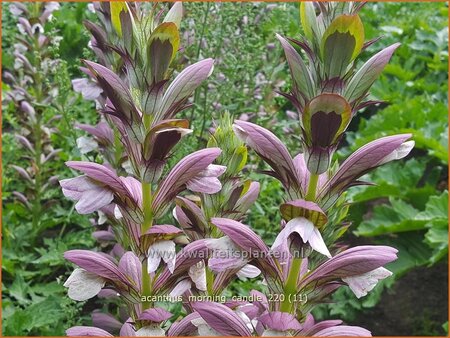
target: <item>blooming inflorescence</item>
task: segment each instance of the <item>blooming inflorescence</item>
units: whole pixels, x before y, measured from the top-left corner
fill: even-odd
[[[384,246],[361,246],[345,249],[335,244],[349,226],[345,221],[345,192],[348,188],[365,182],[358,180],[367,172],[387,162],[405,157],[414,145],[409,134],[389,136],[374,141],[360,148],[339,165],[333,161],[333,156],[352,118],[364,107],[375,102],[367,100],[368,91],[389,60],[397,45],[390,46],[369,59],[360,69],[354,70],[355,58],[374,41],[364,42],[364,29],[358,14],[362,4],[347,3],[302,2],[300,8],[304,36],[297,40],[277,36],[285,52],[292,79],[292,91],[284,94],[298,110],[301,141],[297,156],[292,157],[286,146],[272,132],[247,121],[232,121],[228,114],[224,115],[208,142],[208,148],[191,153],[169,169],[168,159],[190,133],[190,121],[177,118],[177,114],[189,107],[189,97],[212,73],[214,61],[207,58],[187,67],[175,76],[182,8],[181,3],[174,3],[164,18],[154,5],[149,11],[140,3],[111,2],[96,4],[100,25],[86,21],[86,26],[92,34],[91,46],[100,62],[85,61],[84,71],[91,79],[74,80],[74,87],[88,99],[95,99],[103,118],[97,126],[77,125],[93,136],[105,160],[103,164],[75,161],[67,162],[67,166],[83,174],[60,182],[65,196],[76,201],[77,212],[84,214],[97,212],[111,224],[109,231],[97,231],[96,236],[115,243],[108,253],[83,250],[67,251],[65,257],[78,266],[65,283],[71,298],[81,301],[98,295],[115,298],[120,294],[120,303],[126,306],[127,314],[121,323],[109,315],[93,314],[93,321],[98,327],[72,327],[67,334],[109,336],[113,334],[155,336],[172,335],[283,335],[318,336],[371,335],[366,329],[343,325],[338,319],[316,323],[310,311],[343,285],[348,285],[358,298],[366,295],[378,282],[391,274],[383,265],[396,260],[397,249]],[[246,213],[258,196],[259,184],[245,178],[242,171],[247,162],[247,146],[254,150],[272,169],[268,173],[283,183],[285,202],[280,206],[281,228],[272,246],[268,246],[245,222]],[[234,278],[256,278],[261,275],[264,279],[266,293],[252,290],[253,302],[228,301],[219,304],[213,298],[222,295]],[[173,300],[181,300],[186,316],[175,315],[156,301],[157,296],[169,296]],[[204,296],[212,297],[212,301],[199,301]],[[305,63],[298,49],[308,57]],[[171,215],[176,222],[167,225]],[[90,146],[85,139],[81,146]]]

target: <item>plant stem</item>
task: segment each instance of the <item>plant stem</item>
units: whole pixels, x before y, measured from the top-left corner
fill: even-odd
[[[143,205],[143,208],[144,220],[142,224],[141,231],[142,229],[142,234],[146,232],[152,225],[153,220],[152,199],[152,191],[151,184],[149,183],[142,182]]]
[[[317,182],[318,184],[319,175],[310,173],[310,177],[307,193],[305,199],[309,201],[314,201],[316,196]]]
[[[148,271],[148,260],[146,257],[142,263],[142,294],[145,298],[146,299],[142,303],[143,310],[149,309],[151,305],[151,301],[147,301],[147,297],[151,295],[150,278]]]
[[[207,292],[210,297],[211,296],[213,295],[214,274],[207,266],[206,266],[205,273],[206,271]]]
[[[293,309],[294,300],[292,299],[292,295],[296,295],[297,289],[297,285],[298,277],[300,273],[302,258],[298,257],[293,257],[290,269],[289,274],[286,281],[284,291],[284,299],[281,304],[280,309],[281,312],[291,312]]]
[[[120,137],[120,134],[117,128],[115,126],[114,128],[114,157],[115,163],[117,167],[120,167],[120,161],[122,157],[122,145]]]
[[[41,174],[41,162],[42,146],[40,113],[38,113],[36,117],[37,121],[33,129],[34,138],[35,142],[35,156],[34,160],[35,172],[35,183],[34,187],[35,191],[33,207],[32,216],[32,220],[33,230],[36,234],[39,233],[39,223],[41,215],[41,187],[42,183]]]

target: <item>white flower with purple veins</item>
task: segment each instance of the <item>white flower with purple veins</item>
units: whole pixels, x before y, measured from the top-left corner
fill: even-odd
[[[378,281],[386,278],[392,275],[392,272],[388,270],[383,267],[380,267],[376,269],[360,275],[346,277],[341,279],[346,282],[357,298],[360,298],[367,295],[373,288],[377,285]]]
[[[202,260],[190,267],[188,273],[189,276],[194,283],[197,289],[202,291],[206,291],[207,290],[206,283],[206,277],[205,262]]]
[[[100,95],[103,91],[98,85],[88,79],[84,78],[81,78],[77,79],[73,79],[72,82],[72,86],[74,91],[82,94],[83,98],[86,100],[96,100]]]
[[[154,337],[165,336],[165,332],[161,327],[160,329],[159,324],[153,324],[155,325],[151,325],[143,327],[137,331],[136,332],[136,336],[147,337]]]
[[[152,273],[156,271],[160,265],[161,259],[166,263],[168,268],[171,273],[173,273],[175,267],[176,255],[175,243],[170,240],[162,240],[164,241],[159,241],[151,245],[149,249],[148,256],[148,273]]]
[[[74,178],[61,180],[60,183],[65,196],[73,200],[78,201],[75,206],[76,210],[81,214],[87,214],[93,212],[110,203],[111,203],[114,198],[114,193],[103,185],[93,181],[93,180],[86,176],[79,176]]]
[[[243,257],[242,250],[234,243],[230,237],[226,236],[217,239],[208,239],[206,242],[206,246],[212,251],[212,255],[208,262],[208,265],[213,271],[220,272],[224,271],[228,269],[233,269],[243,267],[247,264],[248,260]]]
[[[24,10],[15,4],[13,2],[9,7],[10,13],[14,16],[19,16],[24,13]]]
[[[309,243],[312,249],[330,258],[332,257],[322,237],[318,228],[314,226],[312,222],[305,218],[301,217],[297,217],[292,219],[287,223],[285,227],[279,234],[275,240],[273,244],[272,249],[274,250],[278,247],[284,245],[285,242],[288,241],[290,236],[294,233],[299,234],[302,239],[304,243]]]
[[[64,284],[64,287],[68,288],[68,296],[72,299],[78,301],[84,301],[88,299],[92,298],[97,295],[104,286],[106,282],[104,278],[80,268],[76,268],[72,273]]]
[[[221,183],[218,178],[221,175],[226,171],[226,166],[216,165],[210,164],[206,169],[202,171],[195,177],[189,180],[186,185],[188,189],[192,191],[197,192],[208,194],[212,194],[216,193],[220,191],[222,187]]]
[[[192,326],[193,324],[196,328],[197,326],[198,335],[201,336],[222,336],[222,334],[221,334],[209,326],[208,324],[203,318],[199,317],[191,320]]]
[[[246,264],[243,268],[236,273],[236,274],[239,279],[250,278],[255,278],[261,274],[261,270],[254,266],[250,264]]]

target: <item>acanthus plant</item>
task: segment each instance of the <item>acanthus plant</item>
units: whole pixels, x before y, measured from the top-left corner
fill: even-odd
[[[301,133],[301,152],[293,158],[283,143],[271,132],[250,122],[235,121],[232,127],[229,117],[225,116],[208,143],[209,148],[188,155],[166,173],[167,159],[177,143],[189,132],[189,121],[175,118],[175,114],[188,106],[188,98],[213,70],[213,60],[206,59],[186,68],[169,84],[170,65],[178,48],[181,4],[176,2],[160,24],[161,14],[148,13],[137,4],[117,2],[100,6],[108,30],[90,27],[95,39],[92,47],[102,49],[103,55],[115,55],[116,65],[99,56],[102,65],[86,60],[87,72],[102,90],[101,111],[120,135],[121,148],[130,162],[132,174],[125,176],[119,162],[100,164],[85,162],[67,162],[68,166],[85,174],[61,181],[64,195],[77,201],[76,208],[81,214],[102,210],[108,212],[119,248],[108,254],[84,250],[66,251],[65,258],[79,266],[66,281],[70,297],[76,300],[86,300],[100,293],[114,297],[119,294],[128,311],[122,324],[108,315],[92,315],[98,327],[75,327],[68,330],[68,335],[111,336],[113,332],[128,336],[231,335],[369,336],[371,332],[362,328],[343,325],[338,319],[315,323],[311,311],[340,287],[348,285],[358,298],[366,295],[379,281],[392,274],[383,266],[395,260],[397,249],[385,246],[360,246],[349,249],[336,243],[350,226],[345,220],[347,209],[345,191],[350,187],[367,183],[359,180],[364,174],[385,163],[406,157],[414,145],[408,134],[383,137],[360,148],[340,164],[333,162],[333,156],[352,118],[360,109],[376,102],[366,100],[369,89],[389,60],[397,44],[384,49],[355,71],[354,63],[361,51],[375,41],[364,42],[364,29],[358,14],[362,3],[301,3],[301,20],[305,36],[298,40],[277,37],[283,48],[291,71],[292,91],[284,94],[298,110]],[[279,207],[282,218],[281,229],[270,249],[250,227],[244,224],[245,214],[258,195],[259,185],[243,178],[241,172],[248,158],[244,143],[258,154],[272,169],[268,174],[281,181],[285,191],[285,202]],[[261,273],[267,286],[265,293],[253,290],[253,301],[227,301],[223,304],[214,301],[237,276],[256,277]],[[176,319],[152,297],[164,295],[182,300],[186,316]],[[180,227],[159,222],[169,219],[171,210]],[[303,51],[308,59],[306,63],[294,46]],[[210,296],[212,301],[199,301],[201,296]],[[117,36],[113,44],[108,37],[112,34]],[[166,324],[170,318],[173,322],[169,329]],[[177,252],[177,245],[186,245]],[[114,151],[114,141],[108,145]]]
[[[55,57],[55,51],[61,38],[44,30],[48,21],[52,19],[52,13],[60,8],[58,2],[48,2],[31,6],[21,3],[12,3],[9,7],[11,14],[17,18],[18,33],[15,37],[14,50],[14,68],[3,73],[3,81],[9,88],[5,93],[2,103],[12,105],[16,111],[17,124],[13,126],[17,142],[25,151],[26,167],[15,164],[11,166],[27,185],[27,189],[23,191],[16,191],[12,193],[30,212],[33,230],[35,236],[43,228],[42,223],[47,208],[55,202],[52,198],[50,191],[52,186],[57,185],[58,179],[50,165],[60,150],[53,147],[51,138],[53,134],[58,132],[55,123],[61,116],[53,114],[56,108],[54,104],[59,94],[59,90],[56,79],[61,60]]]

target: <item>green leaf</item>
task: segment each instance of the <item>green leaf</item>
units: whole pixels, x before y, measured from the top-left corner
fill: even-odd
[[[444,191],[440,196],[432,196],[426,205],[425,210],[417,215],[415,219],[426,220],[437,220],[435,219],[448,220],[448,191]]]
[[[385,234],[404,232],[424,229],[425,227],[426,221],[422,220],[416,220],[415,218],[419,211],[409,204],[401,200],[390,198],[390,205],[379,205],[374,208],[372,217],[368,220],[361,223],[357,229],[356,234],[364,236],[377,236]]]

